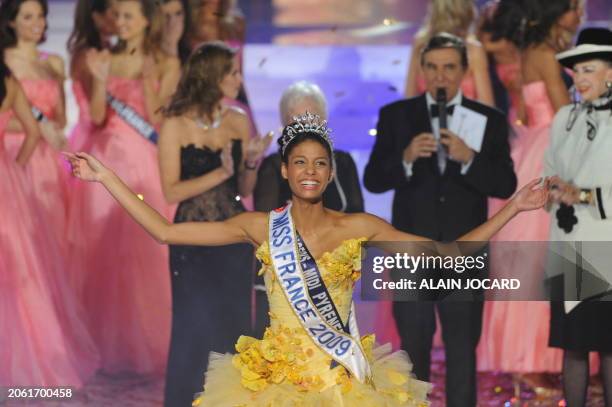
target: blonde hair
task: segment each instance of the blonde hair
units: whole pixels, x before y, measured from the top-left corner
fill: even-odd
[[[473,0],[432,0],[429,5],[426,21],[417,34],[418,37],[427,39],[440,32],[447,32],[463,38],[470,34],[477,16],[477,12]]]

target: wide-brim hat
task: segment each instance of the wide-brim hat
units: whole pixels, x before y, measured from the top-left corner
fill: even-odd
[[[564,67],[572,68],[574,64],[583,61],[594,59],[612,60],[612,31],[605,28],[586,28],[581,31],[578,37],[577,43],[575,47],[569,50],[556,54],[556,58]]]

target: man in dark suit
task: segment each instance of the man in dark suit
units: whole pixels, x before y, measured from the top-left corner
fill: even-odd
[[[431,38],[422,51],[421,62],[427,89],[426,94],[387,105],[380,110],[376,142],[365,170],[364,185],[369,191],[379,193],[395,189],[391,223],[398,229],[440,241],[452,241],[487,220],[487,197],[509,198],[516,190],[516,179],[509,151],[507,121],[502,113],[463,96],[459,88],[468,65],[466,47],[461,39],[451,34],[441,33]],[[416,302],[395,302],[393,310],[403,349],[407,351],[414,365],[414,372],[420,380],[429,380],[431,347],[436,326],[434,307],[438,310],[442,327],[447,369],[446,383],[447,407],[474,407],[476,403],[476,347],[481,333],[482,301],[420,301]],[[439,119],[435,97],[439,88],[446,90],[449,122],[454,108],[459,105],[486,117],[486,126],[478,152],[468,146],[462,138],[448,130],[439,128]]]

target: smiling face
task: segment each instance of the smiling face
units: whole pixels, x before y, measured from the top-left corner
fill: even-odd
[[[113,8],[115,13],[115,23],[117,30],[117,35],[121,40],[128,41],[139,36],[144,35],[149,23],[142,11],[142,6],[139,1],[125,0],[117,1]]]
[[[26,1],[21,4],[14,20],[9,24],[13,29],[18,40],[22,41],[39,43],[42,39],[46,28],[46,19],[43,7],[38,1],[30,0],[31,1]]]
[[[331,180],[333,173],[330,154],[328,150],[318,141],[311,139],[296,142],[295,146],[289,146],[288,157],[282,164],[281,171],[283,178],[287,179],[291,190],[294,196],[303,200],[311,202],[317,202],[321,200],[324,191]]]
[[[219,83],[219,87],[225,97],[235,99],[238,95],[242,82],[242,75],[240,71],[240,68],[237,55],[235,55],[232,60],[232,66],[230,71],[223,77]]]
[[[597,59],[590,60],[576,63],[573,68],[574,74],[574,81],[576,89],[580,94],[584,101],[592,101],[598,98],[604,94],[606,90],[606,81],[612,81],[612,63]]]

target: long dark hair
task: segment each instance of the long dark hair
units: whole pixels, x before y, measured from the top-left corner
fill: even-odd
[[[6,80],[11,74],[10,70],[4,60],[4,51],[9,48],[14,47],[17,43],[17,36],[15,31],[10,25],[15,19],[22,4],[28,0],[4,0],[0,5],[0,105],[2,104],[7,93],[6,84]],[[48,5],[46,0],[35,0],[41,5],[46,20],[48,12]],[[45,25],[45,30],[39,43],[45,42],[46,36],[45,36],[47,27]]]
[[[219,84],[225,75],[231,72],[233,61],[236,51],[222,42],[215,41],[206,43],[197,48],[189,58],[184,66],[178,86],[169,103],[163,110],[165,116],[177,116],[195,108],[200,115],[206,115],[212,118],[214,106],[224,97]]]
[[[19,11],[22,4],[29,0],[3,0],[0,6],[0,49],[3,51],[9,48],[14,47],[17,43],[17,36],[15,31],[9,24],[14,21]],[[34,0],[38,2],[43,10],[44,17],[47,18],[48,12],[48,5],[47,0]],[[39,42],[40,44],[46,40],[46,34],[47,26],[45,26],[45,30]]]
[[[183,32],[179,40],[178,45],[178,57],[182,66],[186,63],[191,53],[191,23],[192,25],[191,9],[188,0],[163,0],[163,4],[175,1],[180,1],[183,9],[183,14],[184,18],[183,21],[184,27]]]
[[[92,16],[93,12],[101,14],[105,13],[108,7],[108,0],[78,0],[75,10],[74,19],[74,26],[67,42],[67,47],[72,56],[79,51],[88,48],[95,48],[99,50],[104,47],[103,40],[97,28]]]

